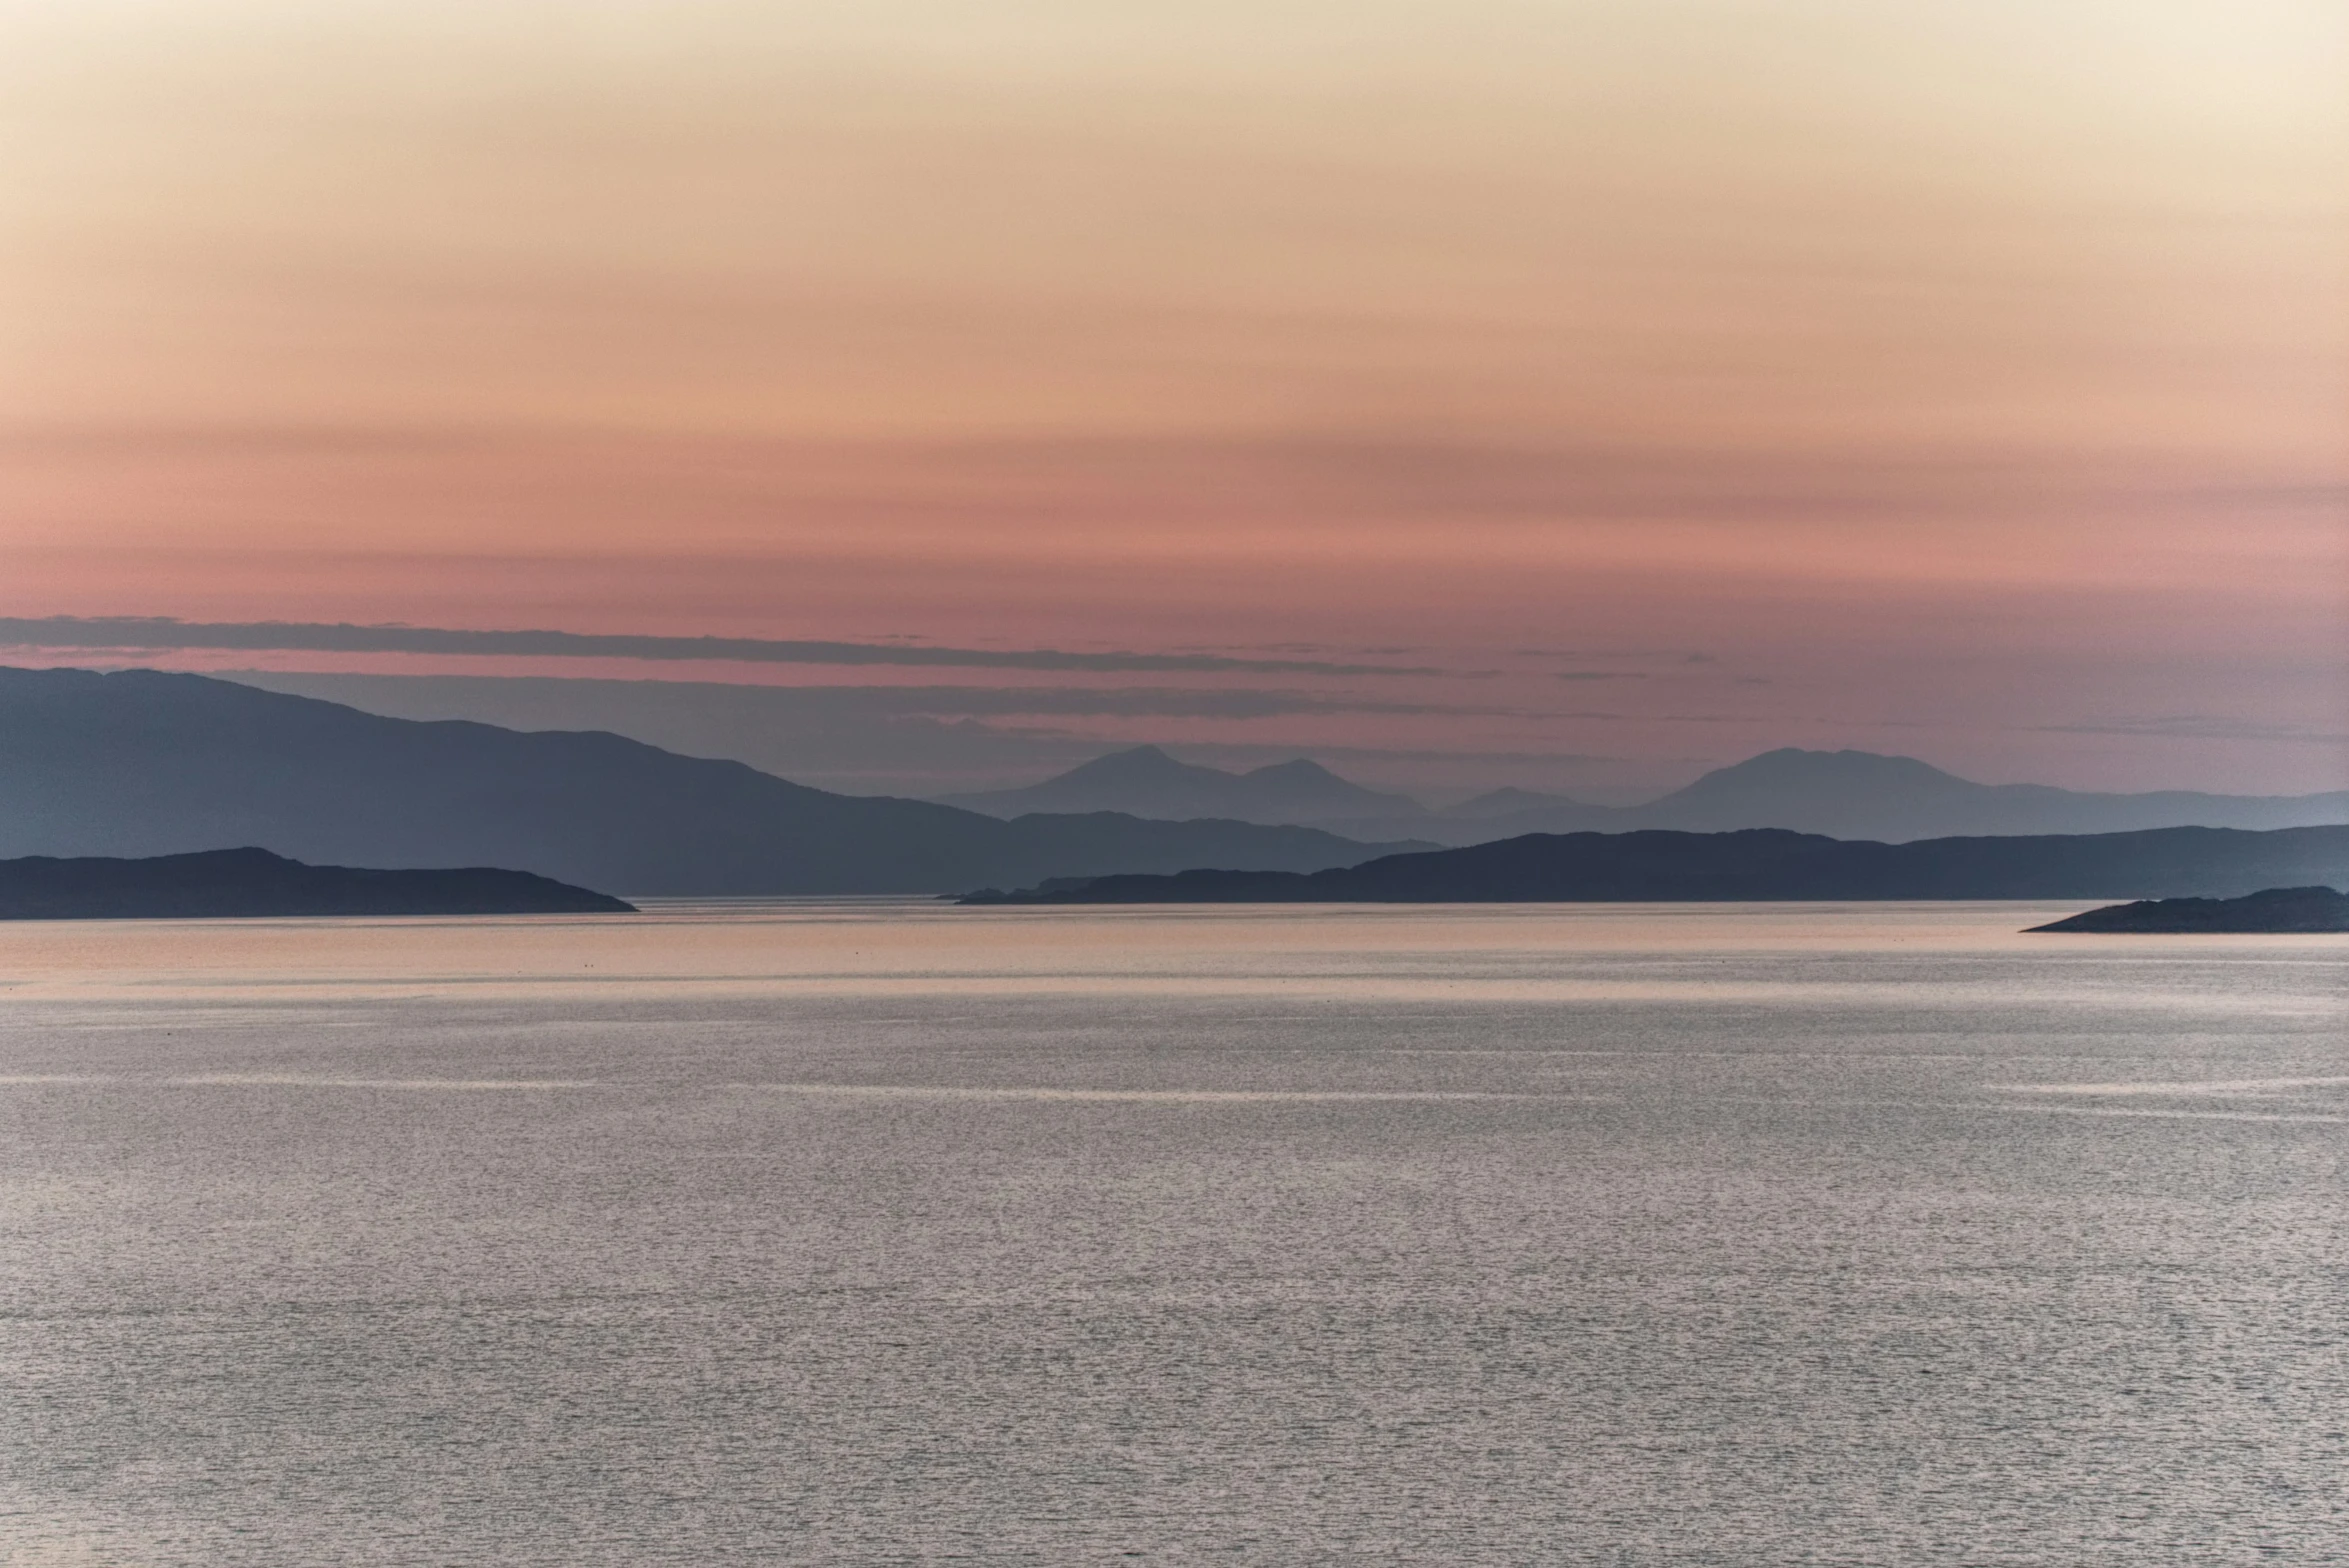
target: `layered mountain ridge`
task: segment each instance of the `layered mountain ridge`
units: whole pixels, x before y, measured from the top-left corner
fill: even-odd
[[[1783,747],[1710,772],[1680,789],[1642,805],[1608,806],[1518,789],[1501,789],[1435,812],[1404,796],[1368,790],[1304,759],[1238,774],[1178,761],[1154,746],[1110,754],[1029,788],[947,798],[979,810],[1112,809],[1147,816],[1207,810],[1257,822],[1304,821],[1357,838],[1417,837],[1456,847],[1532,833],[1623,832],[1647,829],[1714,833],[1764,827],[1892,843],[1933,837],[2111,833],[2180,826],[2269,829],[2349,823],[2349,790],[2288,798],[2188,792],[2092,793],[2034,784],[1988,785],[1961,778],[1917,759],[1851,750],[1828,752]]]
[[[615,735],[592,732],[520,732],[472,722],[394,720],[326,702],[184,673],[0,669],[0,855],[139,857],[253,845],[303,862],[388,868],[501,866],[626,895],[696,896],[939,892],[1113,872],[1232,865],[1301,870],[1355,863],[1382,849],[1314,829],[1223,821],[1164,822],[1105,812],[998,819],[930,802],[840,795],[801,786],[731,761],[684,757]]]
[[[1040,803],[1068,808],[1006,817],[938,802],[831,794],[727,760],[687,757],[602,731],[519,731],[464,720],[405,720],[194,674],[0,669],[0,856],[152,856],[251,846],[313,864],[391,868],[500,866],[629,895],[699,896],[943,892],[1189,871],[1314,872],[1359,865],[1398,852],[1551,833],[1732,832],[1761,827],[1872,841],[2111,833],[2181,825],[2263,830],[2349,822],[2349,792],[2286,799],[2182,793],[2088,795],[2038,785],[1977,785],[1913,759],[1788,749],[1761,754],[1640,807],[1607,807],[1504,790],[1443,812],[1355,784],[1304,758],[1240,774],[1184,763],[1153,747],[1115,753],[1039,786],[985,797],[996,814]],[[1309,814],[1327,827],[1260,820]]]

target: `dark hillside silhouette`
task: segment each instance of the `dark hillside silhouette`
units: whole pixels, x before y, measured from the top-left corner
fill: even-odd
[[[930,892],[1113,872],[1224,864],[1303,870],[1356,862],[1382,849],[1306,828],[1222,822],[1154,822],[1108,813],[1001,820],[928,802],[839,795],[790,783],[735,762],[688,758],[606,733],[524,733],[464,721],[412,722],[188,674],[0,669],[0,855],[147,856],[252,844],[308,862],[387,867],[498,865],[626,894],[727,895]]]
[[[1536,835],[1459,849],[1386,856],[1355,867],[1305,874],[1200,869],[1171,876],[1122,875],[1074,886],[977,900],[1058,903],[1249,902],[1516,902],[1885,900],[2224,897],[2283,883],[2349,879],[2349,826],[2265,832],[2180,828],[2111,835],[1940,839],[1899,844],[1840,840],[1773,829],[1701,834],[1661,831]]]
[[[393,870],[307,865],[250,847],[141,859],[32,857],[0,861],[0,919],[35,919],[493,915],[631,913],[634,907],[618,899],[524,872],[485,867]]]
[[[2262,934],[2349,933],[2349,896],[2330,887],[2312,886],[2268,889],[2231,899],[2177,898],[2141,901],[2096,909],[2031,929],[2037,933],[2239,933]]]

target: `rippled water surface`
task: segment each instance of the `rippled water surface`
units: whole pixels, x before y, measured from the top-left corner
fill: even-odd
[[[2019,937],[2025,906],[992,911],[878,903],[666,907],[623,920],[0,924],[0,1561],[33,1564],[698,1564],[1113,1560],[1751,1565],[2333,1563],[2349,1560],[2349,940]]]

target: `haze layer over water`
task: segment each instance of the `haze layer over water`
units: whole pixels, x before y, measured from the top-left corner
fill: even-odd
[[[2349,939],[2021,937],[2064,909],[1982,905],[974,910],[875,902],[665,906],[634,919],[0,925],[0,1558],[85,1564],[594,1564],[1172,1559],[1637,1564],[2326,1562],[2348,1537],[2349,1198]]]

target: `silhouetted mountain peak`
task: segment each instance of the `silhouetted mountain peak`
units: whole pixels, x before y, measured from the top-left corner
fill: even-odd
[[[1563,809],[1572,810],[1586,809],[1583,803],[1569,796],[1531,791],[1515,787],[1502,787],[1455,804],[1443,812],[1445,816],[1466,820],[1500,817],[1522,812]]]
[[[1240,777],[1262,780],[1293,780],[1342,785],[1349,788],[1357,788],[1312,759],[1299,757],[1286,762],[1265,765],[1243,773]]]
[[[1763,752],[1741,762],[1710,771],[1671,798],[1684,798],[1695,792],[1773,786],[1866,788],[1981,787],[1915,758],[1847,749],[1828,752],[1789,747]]]
[[[1183,778],[1196,773],[1213,771],[1180,762],[1158,746],[1144,745],[1102,755],[1059,775],[1057,781],[1110,782],[1139,781],[1156,782]]]
[[[1372,791],[1345,779],[1311,759],[1301,758],[1260,767],[1238,775],[1235,782],[1249,790],[1258,800],[1271,806],[1286,803],[1320,813],[1368,814],[1375,812],[1416,813],[1417,803],[1400,796]]]
[[[1160,819],[1224,818],[1262,823],[1365,823],[1384,828],[1423,815],[1423,808],[1408,797],[1371,790],[1347,780],[1311,759],[1298,758],[1238,773],[1180,761],[1154,745],[1113,752],[1026,788],[942,797],[943,802],[1006,817],[1037,810],[1071,811],[1111,810]]]
[[[1710,832],[1777,826],[1849,839],[1911,840],[1942,836],[2098,833],[2193,825],[2269,829],[2349,822],[2349,793],[2291,798],[2229,797],[2177,792],[2125,795],[2078,793],[2040,784],[1977,784],[1915,758],[1853,750],[1823,751],[1789,747],[1770,751],[1711,771],[1682,789],[1640,806],[1611,808],[1501,791],[1455,806],[1440,820],[1448,837],[1470,832],[1493,838],[1512,833],[1657,829]]]

